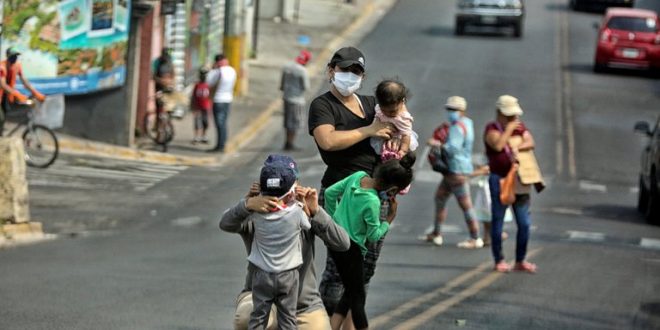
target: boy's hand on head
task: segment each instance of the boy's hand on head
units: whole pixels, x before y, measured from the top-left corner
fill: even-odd
[[[307,204],[306,205],[305,197],[307,193],[310,188],[305,187],[297,186],[295,190],[295,196],[296,200],[300,202],[302,204],[303,210],[309,218],[311,216],[309,208]]]
[[[257,182],[253,182],[248,193],[247,192],[246,198],[257,196],[260,194],[260,184]]]
[[[314,217],[317,213],[319,208],[318,199],[318,195],[317,190],[312,188],[308,188],[308,190],[305,196],[305,205],[308,207],[309,211],[309,216]]]
[[[260,196],[256,196],[250,197],[246,199],[246,208],[250,211],[260,213],[267,213],[278,206],[278,201],[279,201],[276,197],[270,196],[264,196],[258,195]]]
[[[298,186],[295,189],[295,194],[296,200],[297,200],[304,203],[304,199],[307,193],[307,191],[311,188],[306,187]]]

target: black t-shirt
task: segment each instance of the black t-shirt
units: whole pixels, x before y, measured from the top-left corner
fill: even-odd
[[[321,125],[328,124],[333,126],[340,131],[351,130],[370,125],[374,121],[376,100],[373,96],[358,95],[360,101],[365,114],[365,118],[358,117],[330,92],[328,92],[314,99],[311,103],[308,120],[309,134],[313,136],[314,129]],[[322,181],[322,186],[327,187],[358,171],[364,171],[371,175],[378,160],[378,156],[370,145],[368,137],[345,150],[331,151],[326,151],[317,146],[324,162],[328,167],[325,172]]]

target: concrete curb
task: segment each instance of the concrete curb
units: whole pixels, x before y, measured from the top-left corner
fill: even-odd
[[[54,239],[55,235],[43,233],[42,224],[38,222],[27,222],[29,223],[9,224],[0,225],[0,249],[21,245],[37,243],[46,240]]]
[[[172,165],[212,166],[218,164],[218,158],[210,156],[202,156],[198,157],[178,155],[138,149],[113,145],[97,142],[65,137],[58,135],[60,149],[63,153],[74,154],[92,155],[96,156],[132,160],[139,160],[149,162]]]
[[[377,8],[373,1],[370,1],[363,10],[363,12],[347,27],[324,48],[307,67],[311,79],[322,73],[318,73],[327,65],[327,60],[345,41],[349,35],[363,26],[373,14]],[[237,151],[250,140],[268,123],[274,112],[282,107],[282,101],[280,97],[272,101],[261,113],[257,118],[239,132],[239,133],[228,139],[225,149],[225,154],[230,154]],[[382,9],[386,12],[399,0],[392,0],[382,6]]]

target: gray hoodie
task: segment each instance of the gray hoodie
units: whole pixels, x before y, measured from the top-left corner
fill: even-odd
[[[346,251],[350,246],[350,238],[343,228],[337,225],[323,209],[319,208],[318,214],[310,218],[311,229],[301,231],[302,243],[301,248],[303,264],[299,267],[300,288],[298,300],[297,313],[305,313],[324,308],[318,289],[317,277],[314,260],[315,256],[315,237],[319,236],[329,249],[340,251]],[[241,234],[248,255],[250,255],[255,234],[254,222],[248,218],[252,213],[245,206],[244,198],[233,207],[226,210],[222,216],[219,226],[223,231]],[[249,262],[243,291],[251,291],[252,286],[251,277],[256,268]]]
[[[311,227],[307,216],[299,202],[278,211],[264,214],[260,213],[253,213],[247,218],[254,223],[254,237],[252,244],[251,252],[248,257],[248,261],[264,271],[271,273],[279,273],[296,268],[302,264],[301,245],[301,230],[309,230]]]

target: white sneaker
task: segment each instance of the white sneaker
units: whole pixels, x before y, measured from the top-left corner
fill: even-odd
[[[457,247],[461,248],[470,249],[478,249],[483,247],[484,245],[484,241],[480,238],[476,238],[478,239],[469,239],[464,241],[457,244]]]
[[[427,234],[426,234],[418,236],[417,239],[423,241],[433,243],[434,245],[441,246],[443,243],[443,239],[442,235],[435,235],[431,233]]]

